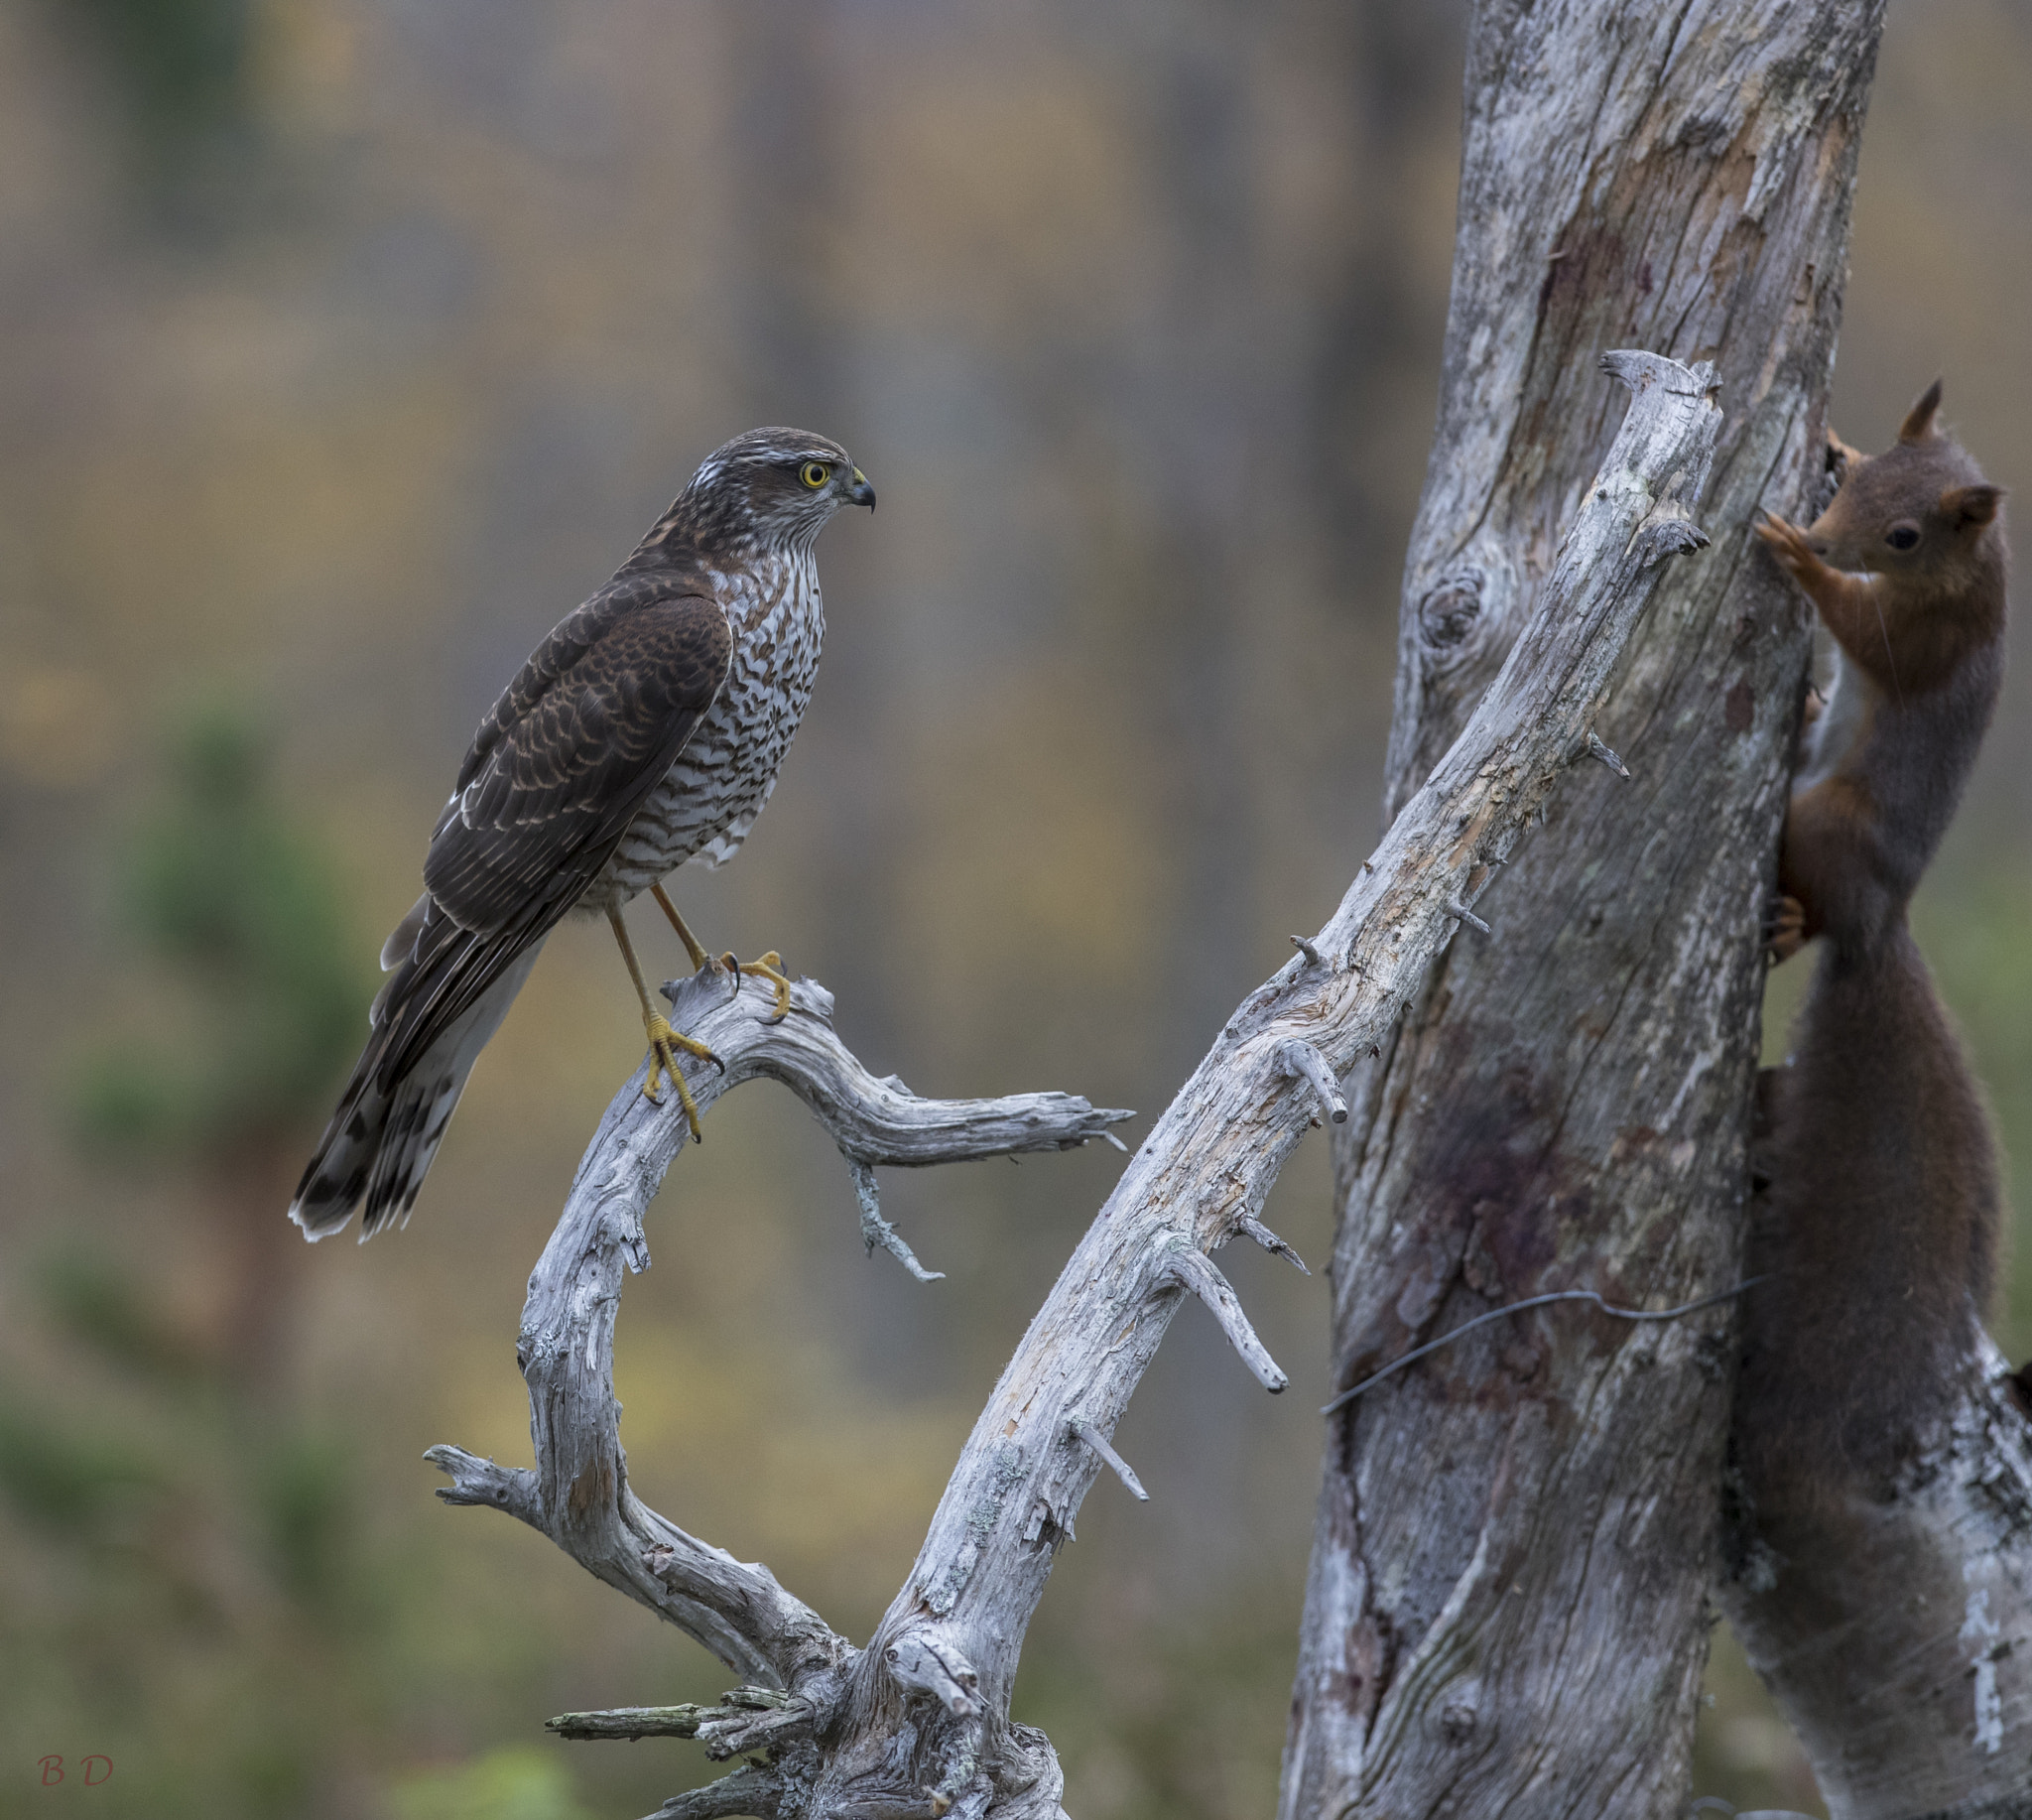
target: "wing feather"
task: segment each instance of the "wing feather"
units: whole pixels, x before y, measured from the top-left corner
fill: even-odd
[[[454,793],[434,834],[425,868],[428,904],[387,1004],[376,1078],[391,1085],[526,951],[553,927],[593,882],[644,802],[678,757],[725,682],[732,636],[723,608],[688,577],[627,578],[581,607],[547,640],[481,724]]]
[[[669,770],[725,680],[732,637],[722,608],[708,595],[688,593],[634,603],[550,677],[537,677],[510,717],[497,703],[461,772],[462,781],[435,831],[425,869],[425,886],[449,917],[469,932],[489,936],[518,931],[562,896],[545,928],[578,896],[604,863],[648,794]],[[544,652],[524,672],[537,672]]]

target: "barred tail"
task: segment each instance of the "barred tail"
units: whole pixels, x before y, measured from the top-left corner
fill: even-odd
[[[404,1007],[411,994],[428,989],[447,959],[442,951],[429,967],[420,968],[413,954],[401,959],[370,1013],[372,1033],[297,1190],[288,1214],[312,1242],[341,1229],[363,1202],[361,1241],[397,1219],[406,1222],[478,1055],[503,1020],[543,945],[540,937],[412,1059],[403,1062]],[[405,933],[420,928],[427,897],[390,939],[385,965]]]

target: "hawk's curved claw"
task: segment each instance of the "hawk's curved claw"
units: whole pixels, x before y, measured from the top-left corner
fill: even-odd
[[[791,1008],[791,989],[781,955],[775,951],[768,951],[755,963],[741,963],[731,951],[720,957],[720,964],[735,979],[737,993],[739,978],[744,975],[764,979],[773,986],[775,1001],[773,1014],[763,1021],[770,1024],[782,1022]]]

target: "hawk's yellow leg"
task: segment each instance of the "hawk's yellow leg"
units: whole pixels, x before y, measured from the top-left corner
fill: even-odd
[[[651,887],[654,898],[664,911],[686,948],[696,973],[711,965],[706,952],[689,929],[660,882]]]
[[[775,989],[774,1019],[779,1020],[788,1014],[790,1007],[790,985],[780,954],[770,950],[758,962],[740,963],[731,953],[722,957],[720,963],[730,971],[768,980]],[[683,942],[696,970],[701,970],[710,965],[707,955],[686,924],[660,882],[652,887],[652,893]]]
[[[610,906],[607,913],[623,958],[638,994],[653,1060],[642,1092],[652,1103],[662,1104],[657,1088],[660,1074],[667,1075],[677,1093],[695,1140],[702,1142],[697,1105],[674,1059],[678,1050],[713,1061],[719,1060],[705,1044],[674,1029],[663,1014],[656,1011],[618,910]]]

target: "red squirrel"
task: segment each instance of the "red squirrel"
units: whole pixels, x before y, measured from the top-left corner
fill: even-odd
[[[1780,962],[1817,936],[1824,950],[1793,1030],[1791,1065],[1772,1072],[1767,1194],[1750,1241],[1750,1270],[1775,1277],[1749,1297],[1735,1448],[1752,1498],[1768,1512],[1846,1490],[1881,1497],[1949,1412],[1995,1277],[2000,1199],[1998,1163],[1981,1096],[1906,922],[1908,904],[1951,820],[1997,700],[2003,664],[2008,560],[1999,489],[1938,425],[1939,381],[1914,404],[1891,450],[1866,458],[1831,438],[1831,466],[1845,473],[1827,511],[1807,530],[1770,516],[1754,529],[1812,600],[1837,649],[1834,689],[1806,731],[1784,830],[1772,954]]]

